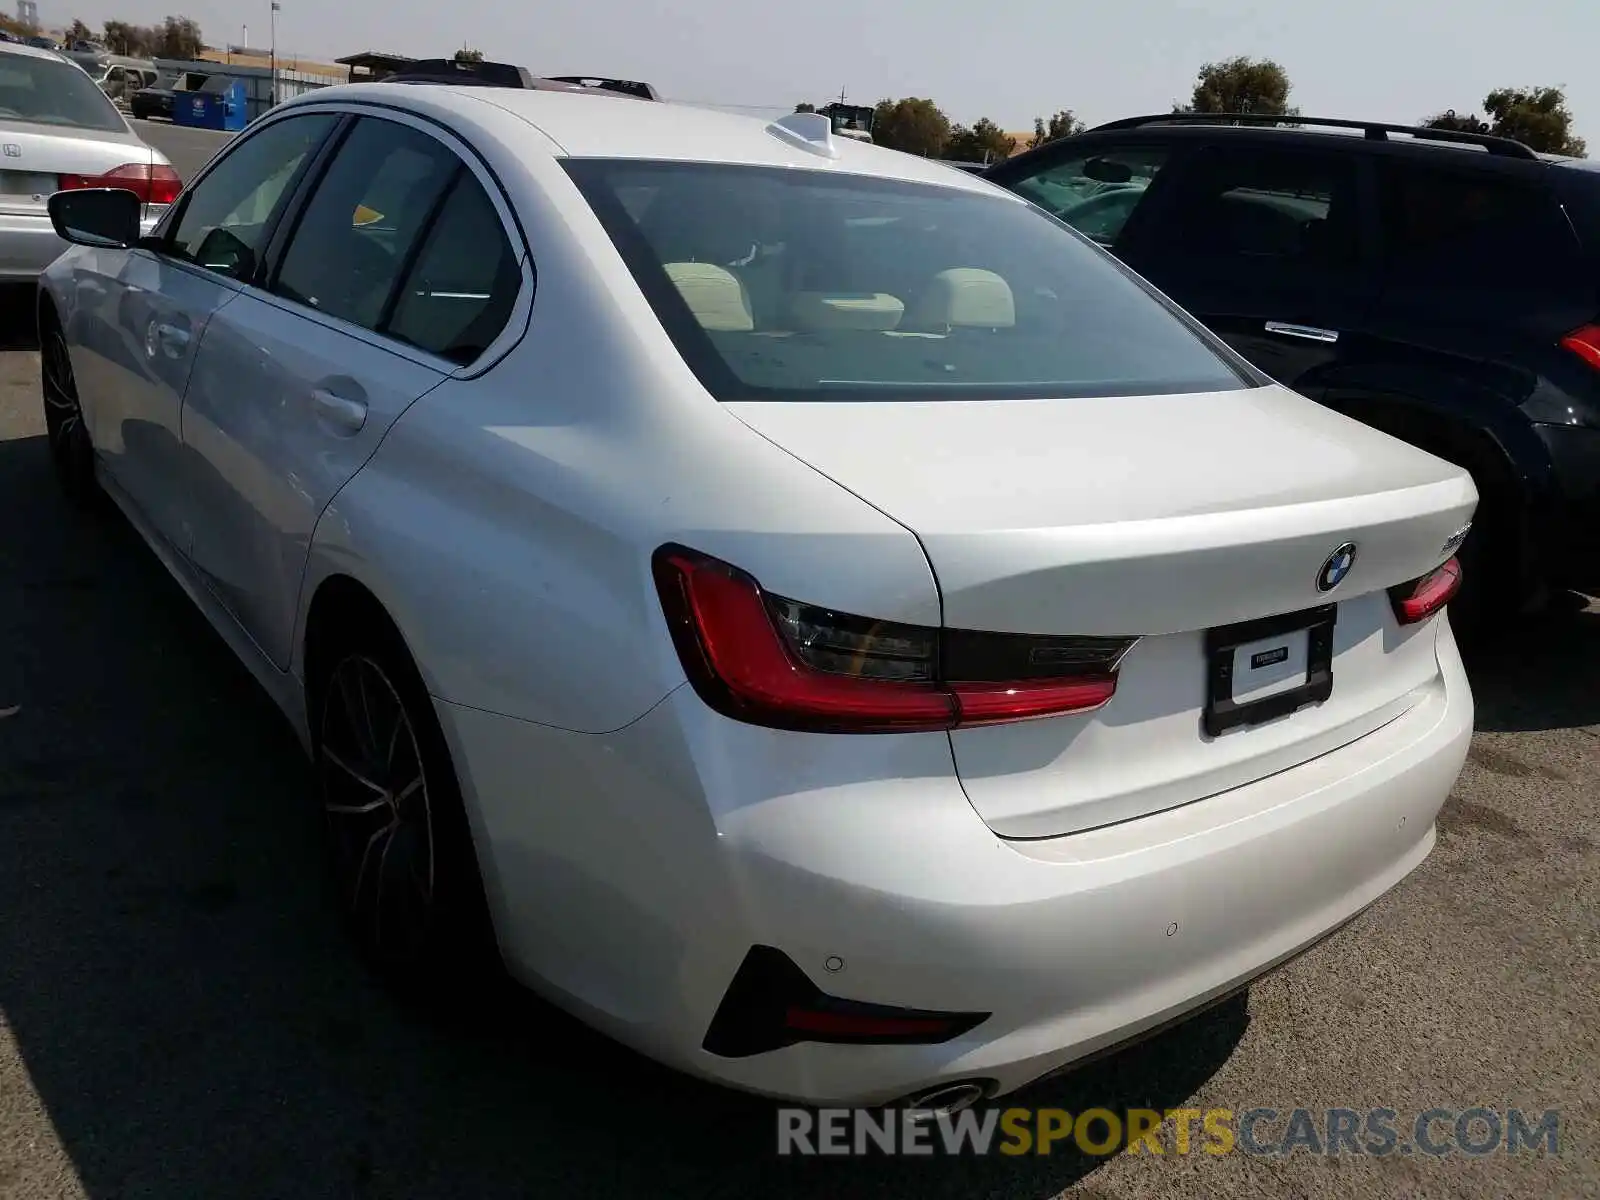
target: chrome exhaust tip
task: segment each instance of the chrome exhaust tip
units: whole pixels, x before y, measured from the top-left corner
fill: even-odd
[[[985,1098],[989,1090],[984,1082],[970,1080],[940,1085],[926,1091],[914,1094],[901,1101],[899,1105],[906,1120],[914,1124],[930,1123],[942,1115],[952,1115],[970,1107]]]

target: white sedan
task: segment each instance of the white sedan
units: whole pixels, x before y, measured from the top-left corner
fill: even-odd
[[[949,1109],[1005,1092],[1231,993],[1358,914],[1422,862],[1469,741],[1473,704],[1445,611],[1477,493],[1460,469],[1274,385],[1080,235],[1015,196],[950,167],[838,137],[809,113],[773,123],[601,93],[392,83],[321,90],[274,109],[215,159],[144,242],[127,193],[84,191],[53,198],[56,225],[78,245],[45,272],[40,310],[46,412],[60,478],[74,497],[110,495],[292,721],[315,761],[350,929],[372,962],[412,984],[460,989],[479,950],[555,1002],[657,1059],[743,1089],[808,1101]]]

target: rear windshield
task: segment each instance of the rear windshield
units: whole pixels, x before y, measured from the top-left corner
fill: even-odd
[[[1203,331],[1169,307],[1102,251],[1030,205],[1007,196],[823,171],[691,163],[568,159],[565,166],[600,217],[669,335],[707,389],[720,400],[962,399],[1207,392],[1253,385],[1225,360]]]
[[[94,130],[126,132],[126,124],[108,98],[85,72],[69,62],[14,54],[0,54],[0,121],[21,121]]]

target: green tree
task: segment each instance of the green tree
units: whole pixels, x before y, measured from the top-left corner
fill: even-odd
[[[1535,151],[1577,157],[1586,157],[1586,142],[1572,132],[1573,115],[1568,108],[1563,88],[1558,87],[1496,89],[1485,97],[1483,107],[1486,120],[1476,114],[1460,115],[1452,109],[1425,119],[1420,124],[1429,129],[1494,135],[1520,141]]]
[[[883,99],[876,105],[873,132],[874,141],[881,145],[926,157],[942,157],[951,132],[950,122],[943,112],[930,99],[910,97],[897,100]]]
[[[1580,157],[1586,157],[1586,142],[1572,132],[1573,115],[1568,108],[1563,87],[1497,89],[1486,96],[1483,104],[1486,114],[1492,119],[1491,130],[1493,134],[1518,140],[1539,152]]]
[[[814,113],[817,111],[815,105],[808,102],[800,102],[795,107],[794,112],[799,113]]]
[[[145,53],[148,48],[139,44],[136,35],[137,29],[128,23],[120,20],[109,20],[104,23],[102,42],[112,54],[139,56]]]
[[[468,63],[475,64],[484,62],[484,56],[482,51],[464,46],[454,53],[454,61],[461,63]]]
[[[1076,118],[1072,110],[1060,110],[1049,118],[1034,118],[1034,135],[1028,144],[1029,148],[1037,147],[1059,139],[1082,133],[1086,128],[1085,123]]]
[[[955,125],[950,131],[941,155],[954,161],[987,163],[1007,158],[1016,149],[1016,141],[991,120],[982,117],[970,127]]]
[[[65,39],[69,45],[77,41],[92,41],[96,40],[94,32],[80,19],[74,19],[65,34]]]
[[[154,43],[150,48],[151,55],[158,57],[188,60],[197,59],[205,48],[199,25],[192,18],[168,15],[159,29],[151,31]]]
[[[1174,106],[1174,113],[1265,114],[1296,116],[1299,110],[1289,107],[1288,100],[1292,87],[1284,67],[1270,60],[1253,60],[1246,56],[1238,56],[1224,61],[1205,63],[1198,73],[1189,104]]]

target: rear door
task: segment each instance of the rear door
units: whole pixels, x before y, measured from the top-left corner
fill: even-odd
[[[521,257],[507,232],[509,214],[488,179],[467,166],[460,148],[432,126],[398,115],[359,118],[336,149],[300,213],[271,250],[276,263],[265,289],[250,288],[215,316],[197,360],[183,409],[188,516],[193,528],[193,560],[209,587],[268,658],[282,668],[288,663],[301,580],[315,524],[333,497],[368,460],[396,419],[418,398],[480,359],[505,328],[522,286]]]
[[[1133,266],[1268,375],[1305,394],[1317,397],[1326,376],[1341,362],[1368,352],[1367,323],[1379,289],[1373,240],[1370,172],[1364,155],[1240,140],[1206,147],[1183,164],[1146,231],[1123,255]]]

